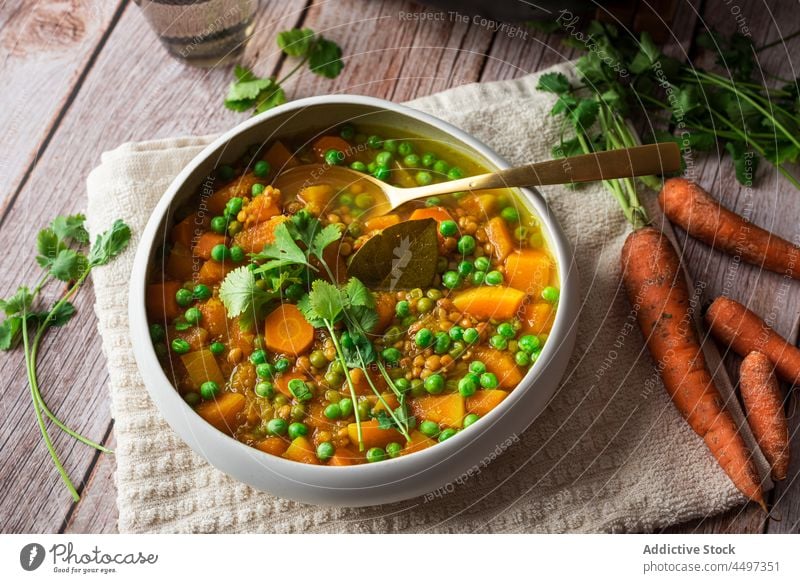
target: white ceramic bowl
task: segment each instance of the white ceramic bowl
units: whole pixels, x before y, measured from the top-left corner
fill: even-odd
[[[444,142],[490,168],[505,168],[509,165],[487,146],[451,125],[429,115],[383,100],[359,96],[337,95],[300,99],[250,119],[218,138],[191,161],[170,186],[157,205],[141,237],[131,278],[129,316],[135,356],[148,392],[165,419],[185,442],[214,466],[238,480],[281,497],[322,505],[365,506],[402,500],[437,490],[494,457],[539,416],[562,378],[574,345],[578,302],[578,282],[568,242],[538,191],[523,190],[524,202],[541,221],[543,233],[559,266],[561,297],[553,329],[539,358],[517,388],[496,409],[469,428],[444,442],[419,452],[379,463],[342,467],[306,465],[269,455],[225,435],[204,421],[185,403],[162,370],[149,337],[145,306],[145,286],[148,266],[165,237],[175,208],[192,196],[215,166],[239,159],[250,145],[315,129],[331,127],[348,121],[392,127]],[[502,455],[495,463],[503,463]]]

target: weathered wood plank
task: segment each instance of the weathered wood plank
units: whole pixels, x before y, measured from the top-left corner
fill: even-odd
[[[85,492],[80,503],[76,505],[68,516],[60,532],[67,533],[97,533],[101,534],[117,532],[117,526],[118,512],[116,504],[116,493],[115,477],[116,465],[114,455],[100,454],[86,483]],[[109,438],[105,445],[113,450],[116,445],[111,426],[109,429]]]
[[[4,176],[0,188],[0,208],[6,205],[24,179],[73,94],[87,65],[102,43],[108,30],[125,0],[94,2],[90,0],[59,0],[31,3],[24,0],[13,0],[0,3],[0,76],[0,84],[3,88],[3,106],[0,111],[0,176]]]
[[[0,257],[0,267],[5,275],[0,286],[1,298],[13,292],[12,282],[33,282],[37,275],[31,230],[59,214],[78,211],[85,207],[85,177],[99,161],[100,153],[126,141],[178,135],[211,133],[232,126],[242,118],[222,108],[222,100],[231,77],[229,69],[209,71],[189,68],[169,58],[133,3],[126,8],[82,86],[14,204],[9,207],[0,234],[2,244],[19,252]],[[21,352],[0,360],[0,392],[5,415],[0,426],[0,464],[4,469],[0,484],[8,494],[0,503],[0,515],[4,516],[3,532],[54,531],[60,527],[73,504],[50,462],[34,420],[24,376]],[[110,422],[106,369],[92,313],[93,293],[87,288],[77,300],[80,317],[49,339],[39,366],[43,390],[55,412],[78,431],[98,440],[107,432]],[[288,2],[273,2],[260,12],[256,34],[242,59],[251,63],[260,54],[259,63],[267,72],[275,68],[279,58],[274,48],[275,30],[295,26],[304,6],[303,0]],[[55,435],[55,445],[76,484],[82,482],[95,458],[90,450],[62,435]]]
[[[724,294],[744,303],[759,314],[766,316],[777,331],[788,336],[794,332],[800,301],[800,286],[795,282],[740,262],[734,258],[714,252],[679,231],[679,240],[694,277],[706,286],[704,299],[709,300]],[[726,206],[748,217],[755,224],[771,230],[788,239],[799,240],[796,217],[800,211],[800,194],[764,163],[755,175],[752,187],[738,185],[735,179],[730,159],[722,153],[705,156],[696,156],[693,177]],[[711,0],[704,5],[702,24],[716,29],[724,34],[748,30],[757,46],[777,37],[776,23],[787,22],[792,30],[782,30],[782,34],[794,32],[793,8],[785,5],[772,6],[773,14],[761,4],[740,4],[735,7],[721,0]],[[796,532],[800,511],[800,497],[794,484],[793,495],[781,496],[790,486],[779,485],[772,495],[776,513],[783,517],[783,522],[766,522],[762,512],[753,505],[738,509],[720,518],[695,522],[672,532],[761,532],[766,528],[771,532],[782,532],[793,525]],[[764,71],[794,77],[786,51],[775,51],[759,54],[759,65]],[[733,380],[738,380],[739,358],[729,353],[724,361]],[[796,433],[800,420],[795,416],[790,422],[795,433],[795,450],[800,452],[800,441]],[[698,61],[704,66],[710,65],[711,57],[705,56]],[[797,50],[798,44],[791,44],[789,50]],[[794,471],[799,467],[795,458]]]
[[[355,93],[380,97],[399,102],[477,80],[492,37],[491,30],[457,19],[451,19],[447,13],[426,12],[416,5],[406,2],[363,2],[359,0],[341,0],[335,3],[318,2],[311,7],[303,25],[329,37],[341,45],[345,58],[345,67],[341,75],[333,81],[319,77],[307,71],[295,76],[286,87],[293,97],[335,93]],[[422,14],[441,14],[441,20],[419,19]],[[280,74],[285,74],[293,65],[286,61]]]

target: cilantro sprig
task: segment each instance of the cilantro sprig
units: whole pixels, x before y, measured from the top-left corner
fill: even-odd
[[[85,216],[79,215],[58,216],[47,228],[41,230],[36,236],[37,262],[44,271],[34,286],[21,285],[11,297],[0,301],[0,308],[6,315],[0,326],[0,349],[10,351],[22,343],[28,382],[36,419],[46,446],[56,468],[75,501],[80,498],[56,452],[45,423],[45,416],[60,429],[80,442],[104,452],[113,452],[73,430],[58,418],[47,405],[42,395],[37,374],[37,359],[42,340],[49,328],[65,326],[77,312],[71,301],[95,267],[107,264],[127,248],[131,235],[129,227],[119,220],[97,237],[86,253],[86,247],[90,239],[84,226]],[[49,309],[41,307],[41,295],[46,285],[54,280],[66,283],[66,290]]]
[[[279,80],[274,77],[259,78],[250,70],[241,66],[236,66],[234,72],[235,80],[231,85],[224,103],[228,109],[241,112],[253,110],[256,115],[288,101],[283,86],[288,80],[306,65],[312,73],[332,79],[338,76],[343,68],[341,48],[334,42],[316,33],[309,28],[285,30],[277,35],[277,43],[282,52],[289,57],[301,59],[295,67]]]

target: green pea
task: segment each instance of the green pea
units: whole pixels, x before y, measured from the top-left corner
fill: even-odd
[[[398,457],[401,453],[403,448],[402,445],[396,442],[390,442],[386,447],[386,452],[389,457],[394,458]]]
[[[484,363],[478,360],[475,360],[470,363],[469,367],[469,371],[473,373],[478,375],[482,374],[486,371],[486,367]]]
[[[330,442],[321,442],[317,447],[316,454],[319,460],[324,462],[332,458],[335,453],[335,449],[334,445]]]
[[[337,390],[330,389],[326,391],[324,395],[325,399],[331,403],[337,403],[341,400],[341,396]]]
[[[440,232],[443,236],[448,237],[455,236],[458,232],[458,227],[456,222],[452,220],[446,220],[442,221],[439,227]]]
[[[413,154],[413,148],[412,144],[406,141],[398,143],[397,150],[398,154],[405,156]]]
[[[328,370],[336,374],[340,374],[340,375],[344,373],[344,366],[340,361],[334,360],[329,366]],[[352,348],[353,346],[348,347]]]
[[[216,382],[212,381],[207,381],[202,383],[200,387],[200,393],[203,399],[209,400],[214,398],[218,394],[220,390],[219,386]]]
[[[508,345],[508,340],[504,337],[498,334],[490,337],[489,342],[491,346],[499,350],[505,350]]]
[[[424,387],[427,392],[431,394],[440,394],[444,389],[445,381],[443,376],[439,374],[433,374],[424,379]]]
[[[381,149],[383,141],[378,135],[372,135],[368,137],[366,142],[368,147],[372,149]]]
[[[304,436],[308,434],[308,427],[304,423],[298,422],[292,422],[288,427],[288,437],[293,440],[299,437]]]
[[[420,167],[421,161],[420,157],[415,154],[408,154],[403,159],[403,163],[406,167],[415,169]]]
[[[419,313],[427,313],[433,310],[435,304],[434,300],[427,297],[424,297],[417,300],[416,306]]]
[[[291,300],[299,300],[305,295],[306,291],[302,284],[295,283],[290,285],[286,288],[285,293],[286,297]]]
[[[212,295],[211,289],[207,286],[203,284],[199,284],[194,287],[192,293],[195,299],[201,300],[205,300],[209,299]]]
[[[365,419],[369,417],[372,409],[370,404],[368,400],[363,400],[358,402],[357,408],[360,419]]]
[[[340,137],[345,140],[349,141],[353,139],[356,133],[355,128],[349,124],[344,124],[340,130]]]
[[[211,258],[216,261],[221,262],[225,260],[229,255],[229,251],[227,247],[223,244],[218,244],[213,247],[211,251]]]
[[[469,413],[471,414],[466,415],[463,421],[463,427],[466,428],[472,425],[473,424],[480,418],[478,414],[473,413]]]
[[[281,436],[287,433],[288,427],[288,422],[281,418],[272,418],[267,424],[267,431],[270,435],[277,436]]]
[[[413,397],[420,397],[426,394],[424,386],[424,380],[416,378],[410,382],[410,392]]]
[[[398,363],[402,355],[400,351],[395,348],[386,348],[381,352],[382,357],[388,362],[393,364]]]
[[[220,234],[224,234],[227,228],[227,219],[222,216],[216,216],[211,219],[210,226],[211,230],[216,233]]]
[[[434,352],[439,355],[447,353],[450,348],[451,344],[451,340],[448,334],[444,332],[440,332],[436,334],[434,346]]]
[[[507,322],[503,322],[497,326],[497,332],[502,336],[507,339],[512,339],[516,336],[516,332],[512,324]]]
[[[231,260],[238,263],[244,261],[246,255],[243,248],[239,246],[234,246],[230,248],[230,256]]]
[[[483,388],[490,389],[495,389],[498,385],[498,380],[495,374],[488,372],[481,374],[480,383]]]
[[[543,235],[538,231],[531,234],[528,239],[528,243],[530,247],[535,249],[543,246],[544,242]]]
[[[368,169],[367,170],[367,165],[360,161],[354,161],[354,162],[350,164],[350,168],[354,170],[359,172],[366,173]]]
[[[529,366],[531,362],[530,356],[527,352],[519,350],[515,354],[515,362],[520,366]]]
[[[442,174],[446,174],[449,169],[449,165],[443,160],[437,160],[433,165],[433,169],[435,173]]]
[[[433,177],[429,172],[425,171],[418,171],[415,176],[415,181],[418,185],[423,186],[430,185],[433,181]]]
[[[340,409],[341,417],[346,418],[350,417],[353,413],[354,407],[353,402],[351,398],[344,398],[339,401],[338,405]]]
[[[402,300],[396,303],[395,309],[396,315],[401,318],[410,315],[410,306],[409,302],[405,300]]]
[[[383,142],[382,146],[385,151],[389,152],[396,152],[398,148],[398,141],[394,139],[388,139]]]
[[[374,201],[373,197],[367,193],[362,193],[357,195],[355,199],[355,204],[357,208],[362,209],[368,209],[373,205]]]
[[[422,162],[423,166],[427,168],[431,168],[435,163],[437,159],[436,155],[429,152],[422,155]]]
[[[503,284],[503,275],[499,271],[495,270],[487,273],[484,279],[485,279],[486,284],[494,286]]]
[[[345,157],[343,153],[338,150],[334,149],[330,149],[325,152],[324,157],[325,163],[331,166],[335,166],[341,164],[344,160]]]
[[[552,304],[558,303],[559,297],[559,290],[551,286],[547,286],[542,290],[541,295],[542,299]]]
[[[416,317],[413,315],[409,315],[402,319],[401,324],[406,328],[410,327],[416,320]]]
[[[478,341],[479,337],[479,333],[477,329],[473,328],[467,328],[463,334],[463,339],[467,344],[472,344]]]
[[[200,403],[201,397],[197,392],[187,392],[183,397],[185,402],[189,405],[193,407]]]
[[[251,196],[253,197],[257,197],[264,193],[265,188],[264,184],[256,183],[251,186]]]
[[[500,215],[506,222],[511,223],[515,223],[519,221],[519,214],[516,208],[509,206],[502,209]]]
[[[228,232],[232,237],[238,233],[242,230],[242,225],[239,221],[235,220],[231,220],[228,224]]]
[[[464,331],[462,327],[455,325],[449,329],[448,333],[451,339],[455,341],[459,341],[463,339],[463,335]]]
[[[465,398],[474,395],[478,388],[479,384],[474,375],[469,374],[459,380],[458,385],[458,390],[460,395]]]
[[[464,255],[468,255],[474,252],[476,246],[476,242],[473,236],[468,235],[464,235],[459,239],[457,244],[457,248],[460,253]]]
[[[514,231],[514,238],[518,240],[518,241],[522,241],[526,239],[528,232],[526,227],[522,226],[518,226]]]
[[[462,354],[465,350],[465,346],[463,342],[457,341],[453,343],[451,350],[447,353],[455,360],[458,359]]]
[[[184,354],[190,351],[190,347],[189,343],[185,340],[181,338],[176,338],[172,340],[171,345],[172,350],[178,354]]]
[[[427,436],[432,438],[436,436],[439,432],[439,428],[438,424],[432,421],[426,420],[420,424],[419,428],[420,432]]]
[[[253,174],[258,177],[265,177],[269,173],[271,168],[269,163],[264,160],[260,160],[256,162],[253,168]]]
[[[158,342],[164,340],[166,336],[165,330],[163,326],[159,324],[155,323],[150,325],[149,329],[150,337],[153,342]]]
[[[391,326],[384,334],[384,339],[387,345],[395,343],[401,339],[404,333],[402,329],[397,326]]]
[[[323,413],[326,418],[333,420],[339,419],[341,416],[341,410],[338,403],[331,403],[324,409]]]
[[[443,297],[443,293],[439,290],[435,288],[432,288],[427,290],[425,294],[427,298],[431,298],[430,299],[435,301],[440,299]]]
[[[327,366],[328,362],[324,355],[323,350],[313,350],[309,356],[309,359],[312,366],[316,368],[322,368]]]
[[[524,335],[519,340],[519,345],[520,349],[530,354],[541,347],[541,341],[539,337],[534,335]]]
[[[442,285],[449,289],[453,289],[459,286],[461,282],[461,276],[455,271],[446,271],[442,276]]]
[[[393,159],[393,154],[388,151],[384,151],[377,154],[375,160],[376,164],[380,166],[388,166],[392,163]]]
[[[257,396],[264,398],[270,398],[274,396],[275,392],[274,387],[272,383],[267,381],[262,381],[257,383],[254,390]]]
[[[458,274],[465,277],[469,275],[473,270],[473,265],[471,262],[464,260],[466,261],[461,261],[458,265],[457,270]]]
[[[463,171],[459,168],[454,166],[449,169],[447,173],[448,180],[456,180],[464,177]]]
[[[385,460],[387,456],[385,450],[379,447],[373,447],[368,450],[366,454],[366,458],[368,463],[373,463],[383,461]]]
[[[395,387],[401,392],[406,392],[410,389],[411,385],[410,381],[403,377],[400,377],[394,381]]]
[[[259,365],[265,363],[267,359],[267,353],[263,350],[254,350],[251,354],[249,359],[251,363],[255,365]]]
[[[274,374],[274,369],[272,365],[268,363],[261,363],[256,366],[256,373],[259,378],[271,378]]]
[[[486,271],[475,271],[470,275],[470,279],[474,285],[478,286],[485,282]]]
[[[438,442],[443,442],[457,434],[457,430],[452,428],[447,428],[441,432],[438,438]]]
[[[175,297],[176,301],[180,307],[187,307],[193,300],[193,295],[191,291],[185,288],[181,288],[176,292]]]
[[[433,196],[435,197],[430,197],[425,200],[425,206],[428,207],[433,207],[438,206],[442,204],[441,198]]]
[[[232,179],[235,173],[234,169],[229,165],[222,165],[217,171],[217,175],[221,180],[226,181]]]
[[[284,395],[280,393],[277,393],[274,398],[273,403],[275,407],[282,407],[288,404],[289,404],[289,399]]]
[[[280,358],[275,362],[274,367],[277,372],[280,373],[286,372],[290,368],[291,364],[289,360],[285,358]]]
[[[423,348],[427,348],[432,344],[434,340],[433,333],[427,328],[423,328],[418,330],[414,338],[415,342],[419,347]]]
[[[224,214],[231,216],[235,216],[241,211],[243,204],[243,199],[240,197],[231,197],[227,202],[225,208]]]
[[[409,299],[413,299],[415,300],[420,298],[424,296],[423,290],[420,288],[413,288],[408,294]]]
[[[476,258],[474,262],[474,266],[476,270],[484,271],[488,271],[491,265],[489,260],[486,256],[482,256]]]
[[[209,348],[213,355],[221,355],[225,350],[225,346],[223,342],[216,341],[211,344]]]

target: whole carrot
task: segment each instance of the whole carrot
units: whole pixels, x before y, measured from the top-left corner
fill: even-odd
[[[628,236],[622,251],[623,281],[630,301],[637,313],[637,319],[652,356],[657,362],[666,389],[676,407],[696,433],[701,436],[720,465],[740,491],[750,499],[765,507],[763,494],[752,456],[740,434],[733,418],[724,407],[723,400],[706,365],[689,308],[689,293],[677,254],[671,244],[659,231],[649,227],[636,230]]]
[[[773,479],[782,481],[787,476],[790,458],[788,425],[782,402],[778,381],[773,372],[774,366],[767,356],[760,352],[751,352],[742,361],[740,369],[740,391],[746,410],[748,422],[755,438],[770,465]]]
[[[671,178],[665,182],[658,199],[662,210],[671,222],[680,226],[691,236],[722,252],[738,257],[747,262],[796,279],[800,279],[800,247],[776,235],[754,225],[741,216],[723,207],[698,185],[683,178]]]
[[[722,296],[715,299],[707,311],[705,318],[711,332],[719,341],[729,346],[739,355],[744,356],[754,351],[759,351],[765,354],[775,366],[778,376],[793,384],[800,384],[800,349],[788,342],[770,327],[756,314],[738,302],[726,297]]]

